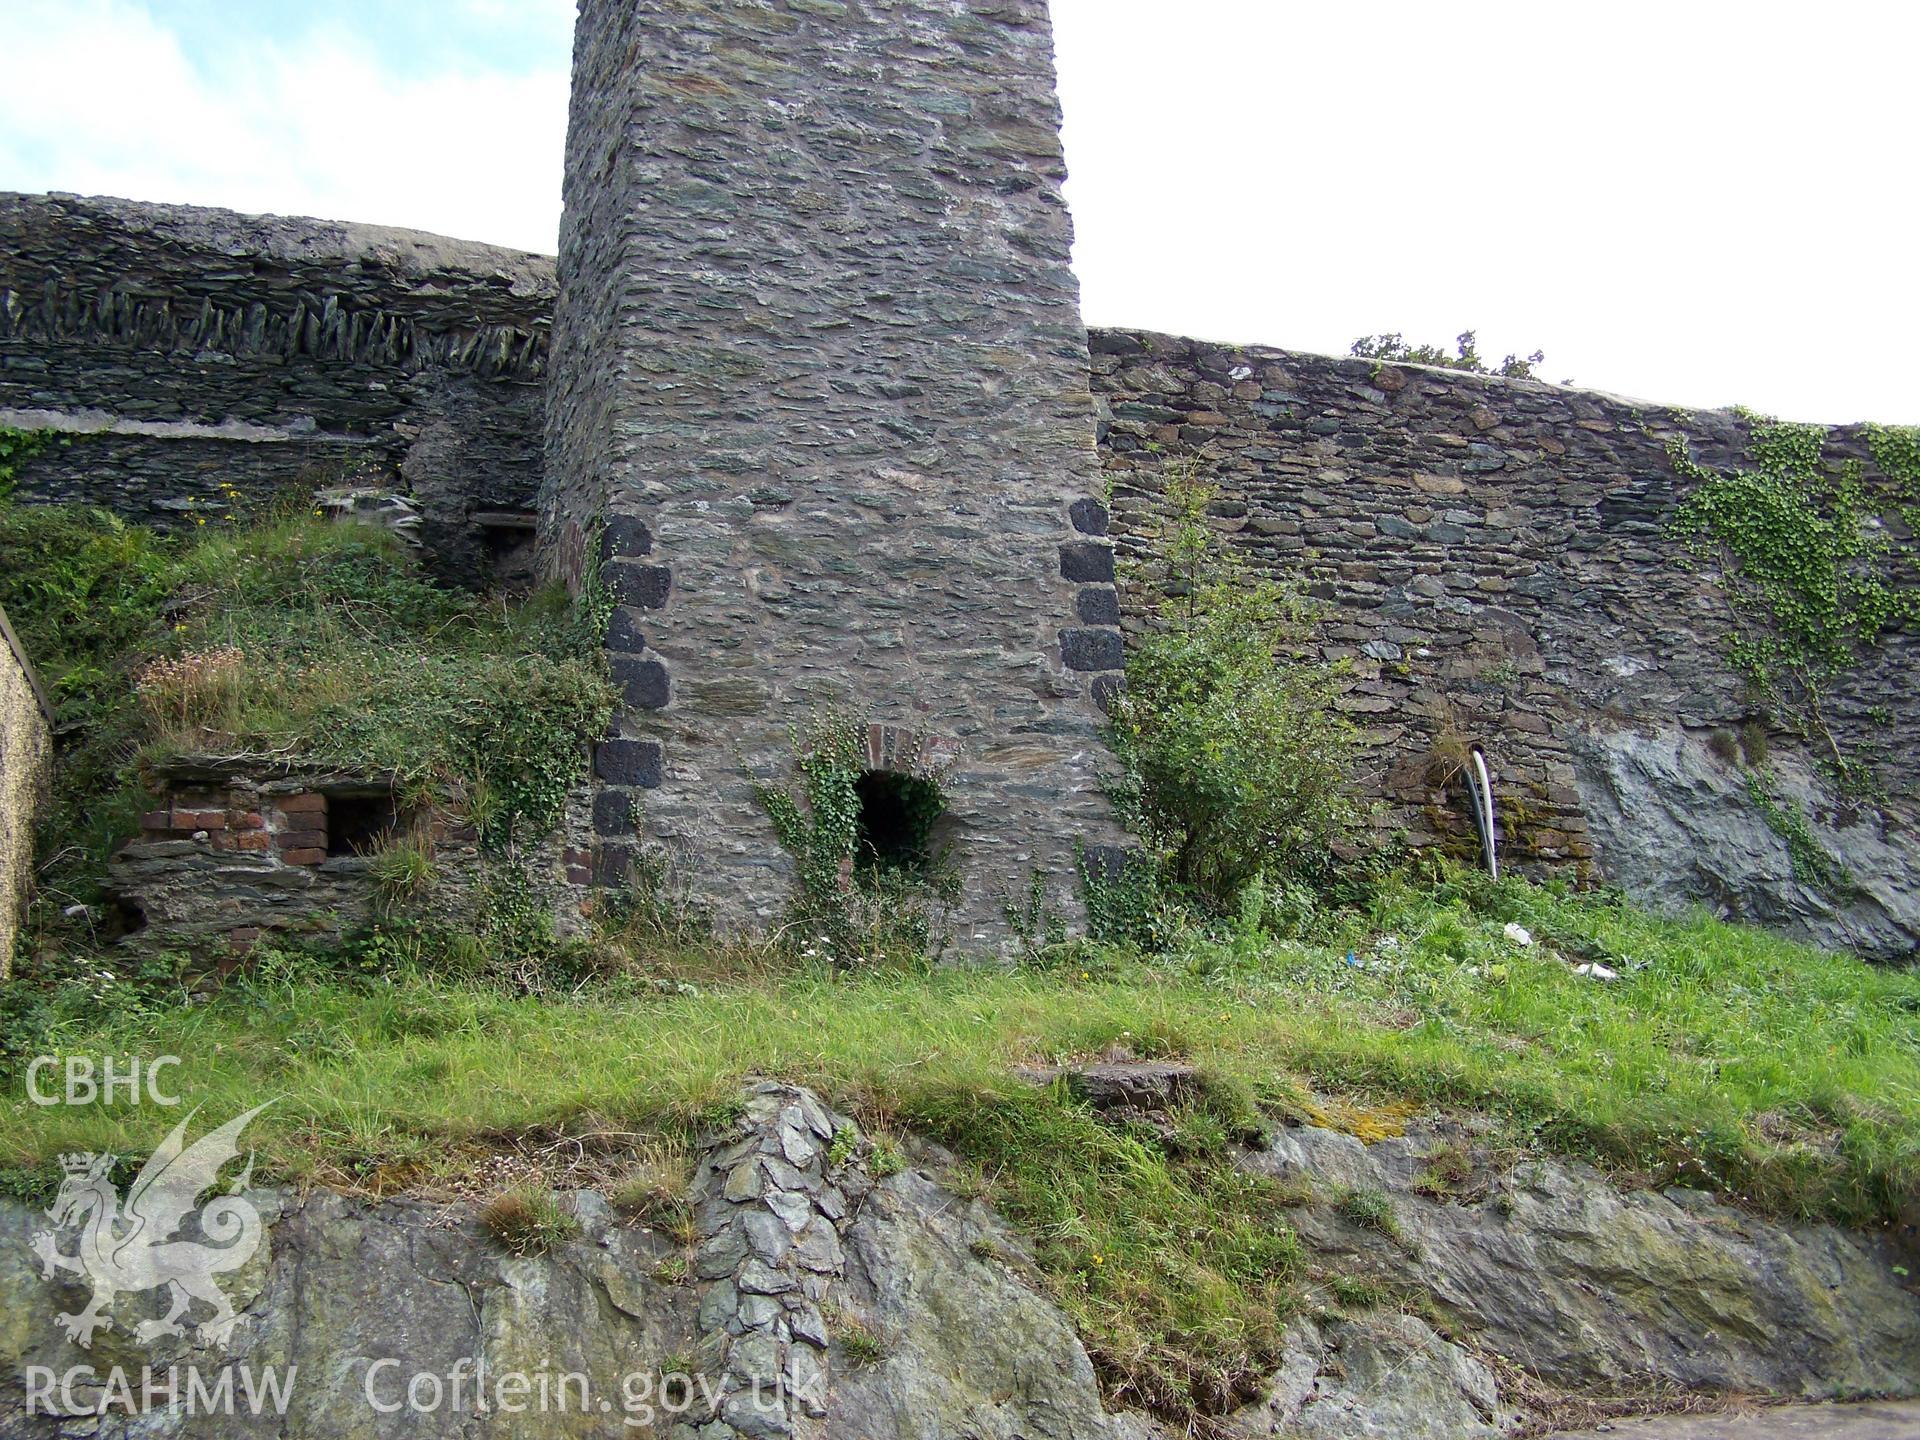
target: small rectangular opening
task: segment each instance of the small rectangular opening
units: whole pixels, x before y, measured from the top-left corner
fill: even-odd
[[[496,587],[510,591],[529,589],[536,576],[536,520],[532,514],[521,512],[479,512],[472,517],[478,531],[490,583]]]
[[[866,770],[855,781],[859,809],[856,819],[856,865],[870,871],[889,871],[924,877],[934,861],[933,832],[946,807],[938,785],[927,779],[892,771]]]
[[[329,793],[327,797],[327,852],[329,856],[366,854],[379,846],[395,829],[398,823],[397,805],[391,792],[355,793]]]

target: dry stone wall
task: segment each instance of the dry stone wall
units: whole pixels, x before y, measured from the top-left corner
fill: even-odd
[[[795,0],[719,9],[664,0],[588,0],[578,27],[561,264],[563,283],[543,520],[557,567],[578,576],[597,532],[616,609],[608,645],[628,702],[617,735],[600,749],[603,855],[616,861],[632,837],[683,853],[695,891],[729,921],[757,926],[776,918],[788,892],[788,864],[754,798],[755,781],[786,778],[791,727],[842,706],[860,721],[918,735],[956,757],[943,782],[950,807],[936,838],[952,846],[965,879],[965,934],[988,935],[1036,870],[1051,877],[1053,906],[1073,909],[1074,843],[1115,839],[1100,790],[1095,680],[1120,664],[1112,611],[1083,620],[1084,592],[1108,588],[1113,565],[1097,505],[1093,418],[1070,246],[1047,13],[1039,0],[958,6],[939,0]]]
[[[1687,569],[1664,529],[1680,493],[1665,447],[1678,436],[1709,466],[1735,465],[1747,447],[1744,421],[1521,381],[1108,329],[1083,338],[1071,272],[1044,8],[1030,0],[988,6],[787,4],[714,15],[661,0],[605,0],[582,11],[560,287],[551,260],[405,232],[62,196],[0,196],[0,426],[54,425],[70,438],[22,466],[23,498],[94,500],[141,519],[176,519],[251,495],[356,476],[412,493],[426,552],[445,573],[479,580],[528,534],[514,524],[540,498],[545,565],[579,580],[597,563],[617,601],[607,648],[629,705],[599,756],[593,814],[601,878],[619,879],[634,846],[658,841],[687,856],[724,912],[764,921],[787,892],[787,865],[752,798],[753,782],[785,776],[789,726],[834,704],[948,759],[954,809],[941,838],[961,845],[978,929],[1037,866],[1059,877],[1052,903],[1067,907],[1073,842],[1114,840],[1099,794],[1098,706],[1118,682],[1123,628],[1144,618],[1114,587],[1114,560],[1148,545],[1168,466],[1191,462],[1224,486],[1215,519],[1243,553],[1329,601],[1328,652],[1354,666],[1346,706],[1366,730],[1378,833],[1418,846],[1471,847],[1451,769],[1465,741],[1487,746],[1502,793],[1505,853],[1518,865],[1616,881],[1656,904],[1693,903],[1883,955],[1909,955],[1920,935],[1912,636],[1896,636],[1833,702],[1842,741],[1885,756],[1886,804],[1845,805],[1774,735],[1774,785],[1850,873],[1845,894],[1808,883],[1749,795],[1733,737],[1757,715],[1722,654],[1732,617],[1715,574]],[[1095,410],[1113,515],[1100,503],[1092,439]],[[545,424],[549,320],[562,355]],[[1857,431],[1839,430],[1829,453],[1867,459]]]
[[[1884,755],[1892,796],[1882,810],[1838,803],[1799,757],[1775,754],[1774,766],[1824,844],[1850,866],[1859,895],[1829,894],[1796,878],[1787,845],[1749,800],[1740,756],[1728,744],[1759,712],[1723,656],[1733,617],[1717,574],[1692,567],[1666,529],[1682,491],[1666,449],[1679,436],[1702,463],[1725,468],[1745,460],[1747,423],[1731,412],[1691,413],[1540,383],[1108,329],[1090,337],[1105,466],[1121,551],[1140,556],[1154,530],[1169,469],[1188,465],[1220,485],[1214,520],[1233,546],[1262,569],[1300,580],[1329,605],[1324,651],[1353,666],[1344,706],[1365,730],[1377,828],[1416,846],[1470,847],[1472,833],[1453,773],[1464,742],[1486,747],[1501,797],[1506,853],[1524,867],[1615,878],[1654,902],[1705,901],[1733,915],[1787,925],[1824,942],[1904,955],[1920,937],[1920,851],[1910,833],[1920,712],[1910,681],[1919,645],[1899,634],[1834,698],[1829,717],[1843,742]],[[1871,462],[1857,430],[1837,430],[1828,445],[1833,457]]]
[[[422,507],[427,548],[445,573],[473,581],[488,571],[489,514],[530,511],[538,487],[547,345],[554,290],[550,259],[415,232],[75,196],[0,195],[0,426],[56,429],[73,438],[24,465],[18,487],[23,498],[98,503],[147,522],[174,522],[292,489],[303,493],[348,479],[407,488]]]

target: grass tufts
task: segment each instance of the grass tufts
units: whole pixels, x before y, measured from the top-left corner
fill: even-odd
[[[499,1194],[485,1204],[479,1215],[481,1223],[494,1240],[510,1253],[519,1256],[551,1253],[576,1236],[580,1229],[579,1221],[552,1193],[542,1189],[519,1187]]]

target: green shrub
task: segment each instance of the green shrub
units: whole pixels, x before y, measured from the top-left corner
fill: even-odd
[[[12,493],[17,480],[19,467],[26,461],[42,453],[55,443],[67,444],[67,438],[50,429],[24,430],[8,427],[0,427],[0,501],[8,498]]]
[[[831,1337],[843,1355],[855,1369],[878,1364],[887,1357],[888,1347],[880,1333],[872,1324],[843,1308],[835,1307],[829,1311],[827,1318]]]
[[[691,1245],[699,1238],[688,1197],[693,1181],[693,1163],[684,1146],[658,1142],[642,1146],[631,1167],[609,1193],[609,1200],[614,1209],[638,1222],[665,1231],[681,1243]]]
[[[417,827],[391,833],[373,851],[370,858],[370,874],[382,904],[391,907],[419,898],[431,888],[438,874],[430,832]]]
[[[1382,1191],[1375,1189],[1351,1189],[1341,1193],[1334,1207],[1341,1217],[1356,1225],[1396,1239],[1400,1238],[1402,1231],[1390,1198]]]
[[[1233,906],[1242,887],[1261,875],[1324,878],[1331,869],[1331,846],[1356,813],[1345,787],[1357,741],[1352,727],[1333,706],[1340,689],[1339,672],[1310,653],[1315,608],[1293,588],[1248,573],[1240,560],[1218,544],[1205,518],[1216,489],[1187,473],[1175,473],[1166,488],[1174,519],[1159,559],[1160,574],[1147,578],[1159,623],[1129,648],[1126,692],[1115,702],[1110,736],[1124,771],[1117,798],[1164,860],[1167,876],[1220,911]]]
[[[1492,374],[1507,378],[1533,378],[1536,367],[1544,363],[1544,351],[1537,350],[1524,357],[1509,352],[1497,367],[1488,365],[1477,350],[1477,331],[1470,330],[1459,333],[1453,353],[1438,345],[1407,343],[1402,334],[1395,332],[1359,337],[1350,348],[1350,355],[1388,362],[1400,362],[1440,367],[1480,374]]]

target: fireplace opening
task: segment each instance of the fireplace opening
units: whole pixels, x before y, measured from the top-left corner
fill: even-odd
[[[932,831],[946,808],[939,787],[931,780],[891,771],[867,770],[855,782],[859,808],[856,835],[856,866],[869,872],[892,872],[909,875],[926,875],[936,858]]]

